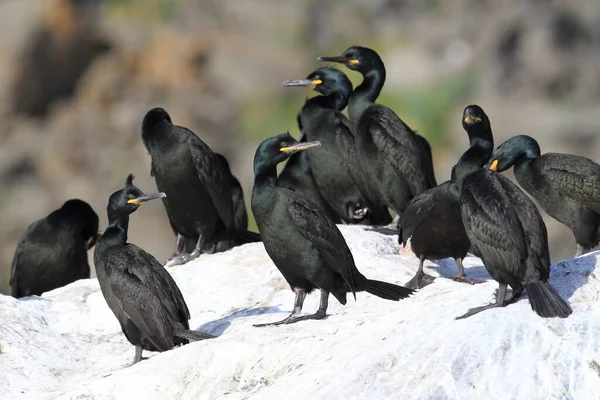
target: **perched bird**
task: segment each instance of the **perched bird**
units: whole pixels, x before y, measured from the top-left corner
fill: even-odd
[[[158,189],[168,195],[163,200],[172,229],[178,236],[174,258],[169,261],[174,265],[185,263],[197,257],[204,251],[206,246],[212,251],[224,251],[236,245],[260,240],[259,236],[245,230],[241,231],[235,230],[234,211],[230,182],[231,174],[226,170],[213,151],[197,136],[189,129],[172,124],[169,114],[163,108],[154,108],[145,115],[142,125],[142,140],[152,159],[151,173],[155,178]],[[196,246],[190,254],[177,254],[183,249],[186,238],[196,240]]]
[[[574,155],[555,153],[547,153],[542,155],[537,141],[529,136],[520,135],[507,140],[492,153],[490,169],[500,172],[504,171],[514,166],[514,173],[517,181],[538,203],[549,215],[570,228],[574,234],[577,245],[576,257],[598,245],[600,238],[600,165],[587,158]]]
[[[348,107],[350,120],[353,126],[358,157],[362,160],[366,181],[370,186],[368,192],[376,194],[377,198],[399,214],[403,212],[408,202],[415,196],[436,185],[430,146],[426,139],[416,134],[389,108],[375,102],[381,91],[385,82],[386,72],[384,64],[378,54],[372,49],[356,46],[352,46],[339,57],[319,57],[317,61],[326,61],[342,63],[352,70],[360,72],[363,76],[363,81],[353,92],[350,98]],[[371,202],[377,202],[372,197]]]
[[[304,196],[320,210],[322,214],[332,221],[337,224],[342,222],[340,218],[323,197],[316,184],[310,165],[308,152],[299,152],[292,154],[279,175],[278,180],[279,186],[292,190]],[[306,142],[307,140],[305,135],[301,135],[300,142]]]
[[[62,207],[30,225],[20,239],[12,261],[10,283],[12,291],[12,296],[17,297],[36,295],[64,286],[77,280],[90,278],[90,268],[88,263],[87,250],[95,245],[98,234],[99,219],[97,215],[88,203],[78,199],[71,199],[64,203]]]
[[[550,261],[546,227],[537,208],[527,195],[508,179],[497,172],[481,167],[489,158],[490,150],[486,145],[476,143],[461,158],[453,169],[453,177],[461,192],[461,210],[464,226],[470,241],[490,274],[499,284],[495,303],[471,309],[465,314],[456,319],[465,318],[494,307],[502,307],[516,300],[525,288],[529,296],[531,307],[541,317],[559,317],[564,318],[571,314],[572,310],[549,283]],[[512,289],[512,293],[507,290],[508,284]]]
[[[398,241],[405,246],[411,237],[411,248],[413,252],[420,260],[419,267],[416,274],[405,286],[414,289],[421,288],[432,282],[434,278],[423,273],[423,264],[425,259],[434,260],[450,257],[456,259],[459,275],[453,279],[470,284],[483,282],[466,278],[462,261],[467,254],[471,245],[463,224],[460,203],[460,191],[456,183],[451,179],[417,196],[410,201],[400,218]],[[489,119],[483,110],[477,105],[471,105],[464,108],[462,125],[468,134],[471,147],[475,146],[485,151],[490,155],[494,147],[493,136]],[[487,160],[484,155],[479,161],[482,168]]]
[[[260,144],[255,154],[254,165],[255,178],[251,203],[253,212],[267,252],[296,295],[293,312],[284,320],[268,324],[254,325],[259,326],[286,324],[309,319],[321,319],[325,317],[328,304],[329,293],[333,294],[340,303],[346,304],[346,293],[364,291],[389,300],[398,300],[409,296],[413,291],[403,287],[384,282],[370,280],[360,273],[356,267],[351,253],[337,226],[323,215],[317,207],[301,195],[278,185],[276,173],[277,164],[283,161],[296,152],[319,146],[319,142],[297,142],[288,132],[265,140]],[[310,315],[300,315],[305,296],[318,287],[321,291],[320,305],[317,313]]]
[[[387,208],[382,204],[372,204],[361,192],[367,191],[367,186],[360,190],[358,185],[363,184],[362,167],[356,156],[355,142],[348,119],[340,112],[346,107],[352,91],[352,84],[343,72],[333,68],[322,68],[313,72],[306,79],[283,81],[283,87],[310,87],[323,95],[307,99],[298,116],[299,127],[309,141],[320,141],[322,146],[311,151],[308,159],[317,187],[327,202],[345,223],[359,223],[371,225],[383,225],[392,222]]]
[[[166,270],[153,256],[137,246],[127,242],[129,216],[144,202],[165,197],[165,193],[145,194],[133,184],[134,175],[129,175],[124,188],[112,194],[109,199],[107,210],[109,225],[98,241],[94,254],[94,260],[98,281],[103,295],[109,307],[115,315],[126,337],[136,348],[133,365],[142,359],[142,350],[166,352],[177,345],[214,337],[206,333],[189,330],[190,313],[181,292],[172,277]]]

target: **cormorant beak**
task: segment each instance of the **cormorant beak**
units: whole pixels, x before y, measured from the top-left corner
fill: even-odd
[[[319,57],[318,56],[317,61],[324,62],[332,62],[344,64],[348,66],[359,64],[359,60],[357,59],[348,59],[344,57],[340,56],[337,57]]]
[[[490,170],[497,171],[498,160],[497,159],[493,161],[489,167]]]
[[[314,141],[312,142],[299,142],[293,145],[286,147],[280,148],[280,151],[283,152],[287,154],[292,154],[301,151],[309,149],[315,147],[321,146],[321,143],[318,141]]]
[[[161,192],[162,193],[146,194],[142,195],[134,199],[130,199],[126,202],[129,204],[139,205],[145,202],[155,199],[162,198],[166,198],[166,194]]]
[[[285,87],[294,87],[298,86],[305,87],[310,87],[311,89],[315,89],[318,85],[322,84],[322,80],[318,79],[312,80],[307,79],[303,79],[301,80],[287,80],[282,82],[282,86]]]
[[[464,118],[464,122],[468,124],[473,124],[476,122],[480,122],[481,120],[481,118],[473,115],[467,112]]]

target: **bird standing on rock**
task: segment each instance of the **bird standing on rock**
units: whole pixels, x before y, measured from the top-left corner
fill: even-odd
[[[382,202],[399,214],[403,212],[408,202],[415,196],[437,185],[434,173],[430,146],[426,139],[416,134],[389,108],[375,102],[381,91],[385,82],[386,72],[384,64],[379,56],[373,49],[357,46],[351,46],[339,57],[319,57],[318,61],[340,62],[352,70],[360,72],[363,76],[363,81],[353,92],[350,98],[348,107],[350,120],[354,129],[357,153],[362,163],[366,181],[370,186],[368,192],[376,195],[370,199],[372,203]]]
[[[570,228],[575,236],[577,247],[576,257],[598,245],[600,238],[600,165],[585,157],[573,155],[556,153],[548,153],[541,155],[540,148],[536,140],[529,136],[519,135],[508,140],[499,146],[492,154],[490,168],[499,172],[505,171],[513,166],[516,180],[539,204],[549,215]]]
[[[136,348],[133,364],[141,360],[143,350],[166,352],[177,345],[214,337],[206,333],[189,330],[190,313],[181,292],[172,277],[154,257],[137,246],[127,242],[129,215],[137,210],[140,205],[151,200],[165,197],[165,193],[145,194],[133,184],[134,175],[129,175],[124,188],[112,194],[109,199],[107,210],[109,225],[98,241],[94,254],[94,259],[97,277],[103,295],[109,307],[117,318],[126,337]]]
[[[490,274],[499,284],[495,303],[471,309],[457,319],[465,318],[491,308],[502,307],[515,301],[526,288],[532,309],[542,317],[568,317],[572,312],[571,308],[548,282],[550,271],[550,260],[546,227],[537,208],[527,195],[508,179],[495,171],[480,166],[489,159],[490,151],[484,143],[480,144],[475,143],[461,158],[453,169],[453,177],[461,192],[461,210],[464,227],[473,246]],[[508,285],[512,287],[512,292],[507,291]]]
[[[45,292],[64,286],[77,280],[90,278],[90,269],[88,261],[87,250],[95,245],[98,234],[99,219],[97,215],[88,203],[78,199],[71,199],[64,203],[62,207],[30,225],[20,239],[12,261],[10,283],[13,297],[40,295]]]
[[[460,201],[460,190],[452,176],[452,179],[422,193],[411,200],[400,217],[398,241],[405,246],[411,237],[411,249],[420,261],[418,270],[414,277],[405,286],[414,289],[421,288],[432,282],[434,278],[423,273],[423,264],[425,259],[434,260],[450,257],[455,258],[459,273],[454,280],[472,284],[484,282],[470,279],[465,275],[462,261],[466,256],[471,244],[464,227],[462,219]],[[489,119],[481,107],[473,104],[464,108],[462,125],[468,134],[471,148],[475,146],[490,155],[494,147],[493,136]],[[479,168],[483,167],[487,159],[484,153],[479,160]],[[469,150],[462,157],[470,155]]]
[[[346,304],[346,293],[364,291],[389,300],[397,300],[408,297],[414,291],[392,284],[368,279],[357,270],[351,253],[340,231],[332,221],[323,216],[319,209],[302,195],[278,185],[276,172],[277,164],[286,160],[291,154],[319,146],[320,142],[298,142],[288,132],[265,140],[258,147],[254,161],[254,171],[255,177],[252,195],[252,209],[267,252],[296,295],[293,312],[285,320],[256,326],[287,324],[309,319],[321,319],[326,316],[329,294],[333,294],[340,303]],[[318,287],[321,291],[320,305],[317,313],[310,315],[300,315],[305,296]]]
[[[212,251],[224,251],[236,245],[260,240],[258,235],[247,230],[239,231],[235,228],[233,203],[230,184],[231,174],[223,166],[213,151],[197,136],[189,129],[172,124],[169,114],[163,108],[154,108],[147,113],[142,124],[142,139],[152,159],[151,173],[155,178],[158,189],[168,195],[163,200],[172,229],[177,235],[177,243],[174,258],[169,261],[173,265],[182,264],[196,258],[204,251],[206,245]],[[196,240],[196,246],[190,254],[181,254],[187,239]]]
[[[306,79],[283,81],[283,87],[310,87],[322,95],[307,99],[298,116],[299,127],[309,141],[320,141],[322,146],[311,151],[308,159],[317,187],[327,202],[346,223],[359,223],[371,225],[385,225],[392,221],[385,205],[370,203],[362,194],[367,188],[359,189],[360,184],[365,185],[361,167],[356,155],[355,142],[348,119],[340,112],[346,107],[353,86],[344,73],[334,68],[322,68],[313,72]]]

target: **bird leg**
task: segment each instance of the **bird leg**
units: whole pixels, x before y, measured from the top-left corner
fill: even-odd
[[[422,288],[432,283],[436,279],[429,275],[424,274],[423,269],[424,257],[420,257],[420,261],[418,269],[414,277],[403,286],[414,290]]]
[[[504,297],[505,305],[507,305],[516,302],[517,300],[521,295],[524,289],[523,287],[520,287],[515,290],[509,289],[508,288]],[[494,293],[495,296],[497,296],[498,288]]]
[[[175,251],[172,256],[173,258],[178,256],[181,255],[184,249],[186,238],[182,235],[178,233],[176,243],[176,247]]]
[[[475,280],[468,277],[466,275],[464,271],[464,267],[462,262],[462,258],[457,258],[456,260],[455,258],[458,268],[458,275],[452,279],[454,280],[454,281],[471,284],[471,285],[480,283],[484,283],[486,281],[480,280]]]
[[[484,306],[473,308],[468,310],[468,312],[463,315],[456,317],[455,320],[460,319],[464,319],[471,316],[488,309],[499,307],[503,307],[507,305],[505,299],[507,292],[507,283],[500,283],[497,291],[496,292],[496,302]]]
[[[135,347],[135,354],[133,362],[128,366],[132,366],[142,360],[142,352],[143,350],[141,346],[137,345]]]
[[[582,246],[578,244],[577,246],[577,250],[575,255],[574,258],[576,258],[590,251],[592,249],[588,248],[585,248]]]
[[[391,226],[397,229],[399,225],[400,221],[400,213],[397,213],[393,219],[391,223]]]
[[[295,289],[296,296],[292,313],[286,318],[280,321],[270,323],[258,324],[254,324],[255,327],[275,326],[285,324],[289,324],[304,320],[317,320],[325,318],[328,304],[329,291],[321,290],[320,306],[315,314],[305,315],[298,315],[301,313],[304,300],[306,296],[306,292],[302,289]]]
[[[191,253],[187,254],[182,254],[169,260],[167,263],[171,266],[181,265],[186,263],[200,256],[204,248],[205,240],[201,234],[198,239],[197,243],[194,249]]]

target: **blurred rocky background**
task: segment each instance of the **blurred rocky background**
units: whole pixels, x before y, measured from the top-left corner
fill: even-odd
[[[169,111],[175,123],[189,127],[217,151],[227,156],[249,199],[252,182],[252,159],[259,140],[289,129],[296,136],[295,116],[309,91],[280,88],[283,79],[303,78],[319,65],[314,61],[318,55],[336,55],[352,44],[368,45],[380,52],[387,68],[387,82],[380,99],[432,142],[437,176],[440,182],[449,178],[451,167],[468,144],[459,120],[464,106],[473,102],[482,105],[491,118],[497,144],[517,133],[536,136],[544,152],[557,151],[575,153],[600,161],[600,3],[596,0],[457,0],[450,2],[431,0],[308,0],[302,1],[240,0],[2,0],[0,10],[0,290],[7,292],[10,263],[15,245],[27,226],[74,196],[90,202],[106,226],[105,208],[109,194],[123,186],[127,173],[136,173],[136,183],[147,192],[157,189],[149,175],[149,158],[140,139],[140,123],[146,111],[158,105]],[[132,218],[129,239],[163,260],[171,254],[175,243],[161,203],[144,205]],[[547,217],[553,261],[574,255],[576,245],[569,230]],[[356,85],[360,75],[345,70]]]

